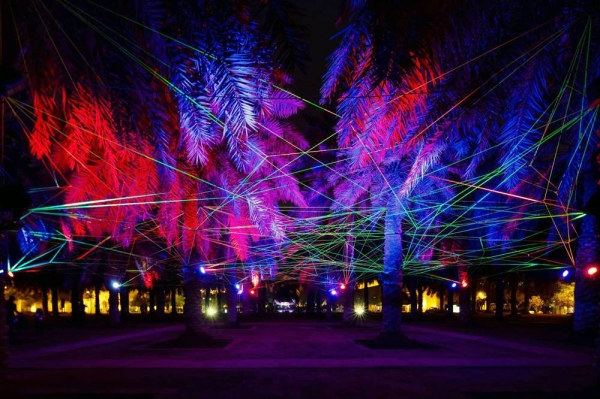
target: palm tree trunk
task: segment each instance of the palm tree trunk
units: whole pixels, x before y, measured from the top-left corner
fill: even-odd
[[[504,277],[503,273],[498,272],[496,279],[496,306],[495,317],[498,319],[503,319],[504,295]]]
[[[439,285],[438,294],[439,292],[439,310],[442,311],[444,310],[444,296],[445,286],[444,282],[440,282]]]
[[[410,301],[410,310],[411,316],[413,320],[417,318],[418,314],[418,308],[417,287],[416,276],[408,276],[408,285]]]
[[[156,290],[157,289],[153,288],[149,290],[149,313],[152,319],[154,319],[156,315]]]
[[[518,276],[516,272],[512,272],[511,275],[510,281],[511,287],[511,299],[510,303],[511,307],[511,311],[510,316],[514,317],[518,315],[517,306],[517,296],[518,280]]]
[[[322,291],[319,287],[319,289],[317,289],[316,298],[316,311],[319,316],[322,312]]]
[[[250,295],[250,286],[247,284],[243,284],[243,290],[241,298],[242,306],[242,314],[245,316],[249,316],[251,312],[252,308],[251,298]]]
[[[454,299],[454,291],[451,286],[448,285],[448,296],[447,307],[446,312],[448,316],[452,316],[453,315]]]
[[[7,326],[5,322],[6,318],[6,303],[4,289],[4,274],[0,274],[0,384],[4,385],[7,379],[9,370],[8,339],[8,330]]]
[[[261,282],[262,285],[258,288],[258,314],[264,315],[266,312],[267,295],[266,282],[262,281]]]
[[[109,287],[109,323],[112,327],[120,324],[119,300],[119,289],[117,288]]]
[[[219,318],[221,317],[221,312],[223,308],[223,303],[222,305],[223,299],[222,284],[218,283],[216,287],[217,292],[216,297],[217,301],[216,306],[217,314],[216,312],[216,317]]]
[[[363,301],[364,303],[364,311],[367,312],[369,311],[369,293],[368,280],[365,280],[364,283]]]
[[[165,291],[163,287],[157,287],[155,288],[156,292],[156,318],[159,320],[163,320],[165,315]]]
[[[238,324],[237,310],[238,294],[237,295],[236,281],[235,277],[229,281],[226,287],[227,307],[227,324],[234,326]]]
[[[120,311],[120,315],[123,320],[127,319],[129,316],[129,293],[130,289],[126,286],[122,286],[121,288],[120,286],[120,292],[119,296],[121,307]],[[99,301],[98,304],[99,306]]]
[[[43,313],[46,317],[50,314],[49,311],[49,307],[48,288],[46,285],[42,285],[42,305]]]
[[[470,285],[471,303],[471,313],[474,314],[479,310],[477,304],[477,286],[475,281],[472,281],[474,282]]]
[[[417,278],[417,297],[418,313],[418,317],[421,317],[423,313],[423,286],[420,281],[420,278]]]
[[[485,298],[486,313],[491,313],[491,307],[493,295],[492,283],[490,278],[486,278],[486,300]]]
[[[382,304],[383,334],[401,334],[401,327],[402,283],[402,264],[403,260],[402,249],[402,238],[401,217],[397,210],[397,206],[389,207],[385,219],[384,261],[383,270],[381,274],[382,290]]]
[[[195,268],[187,266],[183,268],[183,286],[185,303],[184,301],[184,317],[186,333],[198,334],[202,334],[202,306],[199,277]],[[207,297],[209,290],[207,286]]]
[[[458,279],[460,284],[459,289],[459,319],[464,323],[469,323],[472,321],[472,317],[470,288],[461,286],[463,281],[468,283],[469,281],[467,269],[465,266],[460,266],[458,272]]]
[[[585,340],[592,339],[598,336],[598,329],[599,317],[597,307],[600,300],[600,293],[597,287],[597,282],[585,275],[585,268],[590,265],[597,264],[599,255],[598,246],[598,229],[594,216],[588,215],[583,218],[581,226],[581,232],[578,239],[578,247],[576,256],[575,287],[575,309],[573,325],[573,332],[576,338]]]
[[[56,279],[56,276],[53,276],[51,290],[52,313],[53,317],[58,318],[59,316],[59,302],[58,287]]]
[[[177,304],[176,300],[177,288],[173,287],[171,290],[170,298],[171,308],[171,313],[172,315],[176,315],[177,313]]]
[[[346,289],[343,295],[344,295],[343,323],[348,325],[355,324],[356,320],[354,312],[354,290],[355,286],[354,271],[354,234],[347,234],[344,249],[344,265],[347,269],[348,281],[345,281]]]
[[[529,299],[530,301],[529,292],[529,282],[527,278],[527,274],[525,272],[523,275],[523,280],[524,300],[524,305],[523,314],[529,314],[529,306],[530,308]]]
[[[79,305],[81,301],[81,295],[80,293],[76,282],[74,282],[72,286],[71,293],[71,320],[77,322],[80,316],[78,312]]]
[[[332,313],[332,308],[333,296],[329,291],[327,295],[326,310],[326,319],[327,321],[331,321],[333,316]]]
[[[355,324],[357,320],[355,316],[354,302],[355,286],[355,282],[353,276],[351,276],[346,284],[346,289],[344,293],[344,299],[343,322],[345,324]]]
[[[94,288],[95,292],[95,313],[96,315],[100,315],[101,314],[100,299],[100,285],[98,284],[96,284]]]
[[[205,290],[204,302],[204,306],[205,312],[210,306],[210,296],[211,288],[209,284],[204,284]],[[185,294],[185,289],[184,291],[184,296]]]

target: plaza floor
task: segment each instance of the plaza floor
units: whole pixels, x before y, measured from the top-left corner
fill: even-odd
[[[249,322],[239,329],[222,328],[217,324],[206,326],[211,336],[229,341],[225,347],[184,349],[160,348],[160,344],[181,335],[182,323],[153,323],[114,329],[54,329],[43,337],[14,345],[11,350],[11,373],[2,398],[70,399],[75,398],[159,399],[186,398],[441,398],[568,398],[600,397],[591,387],[594,383],[593,348],[570,344],[549,325],[543,334],[533,333],[499,334],[497,329],[452,330],[435,323],[405,323],[403,328],[408,337],[429,345],[428,349],[369,349],[355,341],[373,338],[380,331],[378,322],[365,322],[360,328],[343,328],[337,323],[305,320],[292,322]]]

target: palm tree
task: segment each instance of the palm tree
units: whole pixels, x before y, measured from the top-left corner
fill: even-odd
[[[193,282],[198,262],[211,263],[211,254],[204,250],[219,229],[235,230],[228,233],[238,257],[245,256],[249,234],[257,228],[280,239],[284,238],[284,224],[278,208],[278,200],[303,204],[290,166],[294,157],[289,155],[306,147],[303,139],[284,121],[302,105],[298,100],[276,87],[288,85],[290,79],[280,70],[272,68],[271,53],[256,25],[250,21],[251,11],[232,2],[208,1],[198,4],[189,1],[169,2],[135,2],[124,4],[116,1],[102,6],[89,3],[67,7],[63,4],[41,9],[31,1],[19,4],[25,23],[25,38],[40,37],[28,54],[27,63],[31,75],[35,123],[30,137],[34,155],[47,158],[69,183],[64,202],[78,204],[99,200],[105,204],[84,210],[74,205],[76,217],[63,225],[64,235],[70,238],[87,234],[100,239],[109,238],[127,248],[132,242],[140,224],[155,219],[157,234],[172,254],[179,254],[183,262],[183,277]],[[210,195],[215,188],[227,192],[217,210],[229,213],[228,223],[207,232],[202,230],[207,217],[215,212],[198,206],[204,195]],[[46,26],[39,17],[45,13],[51,13],[57,23]],[[225,170],[219,172],[215,162],[221,159]],[[161,31],[175,32],[168,41]],[[45,69],[31,61],[44,59]],[[195,290],[186,289],[192,303]],[[73,74],[80,77],[76,83],[71,79]],[[143,18],[131,23],[133,15]],[[93,225],[86,222],[90,217],[96,221]],[[123,198],[142,198],[124,202]],[[191,303],[187,310],[199,307]]]

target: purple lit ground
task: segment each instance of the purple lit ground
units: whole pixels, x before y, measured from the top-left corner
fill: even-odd
[[[472,330],[458,329],[454,323],[441,318],[405,323],[405,332],[411,338],[440,347],[436,349],[395,350],[371,350],[357,344],[353,340],[371,338],[378,332],[378,321],[366,322],[362,328],[342,329],[338,324],[321,321],[302,321],[286,318],[289,322],[250,321],[251,329],[207,329],[216,337],[234,339],[230,345],[222,349],[150,349],[151,344],[175,337],[183,329],[179,323],[135,324],[115,330],[91,324],[81,329],[61,325],[53,327],[43,338],[22,343],[13,347],[11,385],[15,386],[23,398],[153,398],[157,399],[210,397],[215,398],[335,398],[339,397],[384,398],[536,398],[541,397],[580,398],[593,379],[592,347],[570,345],[566,342],[568,318],[535,316],[504,321],[500,327],[495,320],[480,317]]]

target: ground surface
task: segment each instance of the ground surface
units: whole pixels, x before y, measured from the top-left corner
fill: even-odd
[[[40,338],[25,330],[11,349],[11,374],[7,384],[0,389],[0,398],[70,399],[75,398],[157,399],[210,397],[215,398],[400,398],[596,398],[600,396],[590,388],[594,384],[593,347],[568,342],[569,322],[568,317],[551,317],[534,315],[500,321],[483,316],[476,318],[472,326],[465,327],[442,316],[415,322],[408,320],[404,323],[404,331],[409,338],[428,344],[434,349],[368,349],[355,341],[376,337],[380,325],[375,316],[363,322],[359,328],[343,328],[337,323],[288,317],[283,319],[249,320],[243,324],[249,328],[227,329],[214,322],[207,326],[207,331],[216,338],[232,341],[223,348],[176,349],[156,347],[182,334],[183,326],[179,321],[155,323],[136,321],[117,328],[109,328],[92,321],[83,327],[72,326],[65,321],[50,325]]]

